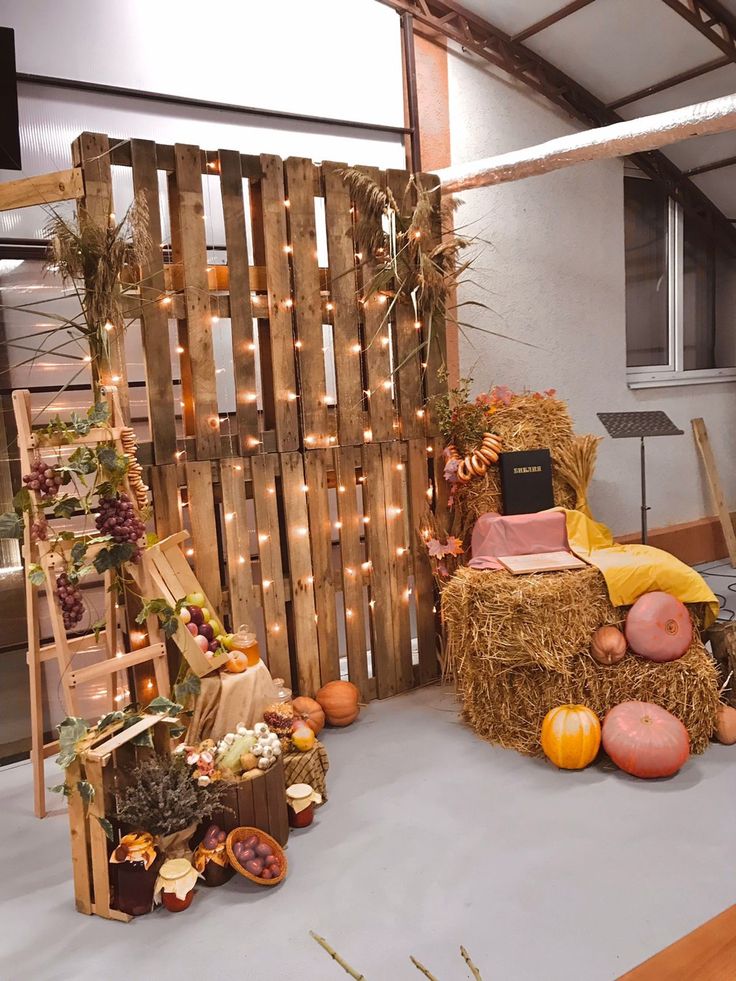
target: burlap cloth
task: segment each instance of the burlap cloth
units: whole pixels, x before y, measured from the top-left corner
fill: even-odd
[[[318,740],[312,749],[306,752],[292,751],[283,756],[285,771],[285,781],[288,788],[291,784],[301,783],[308,784],[322,795],[323,802],[327,801],[326,782],[326,774],[329,768],[329,760],[324,746]]]
[[[273,681],[266,665],[261,661],[258,665],[248,668],[245,672],[238,674],[223,671],[201,678],[201,690],[195,701],[193,714],[187,734],[187,745],[195,745],[207,738],[221,739],[226,733],[234,731],[236,726],[241,723],[251,729],[256,722],[261,721],[264,708],[275,699],[275,690]]]

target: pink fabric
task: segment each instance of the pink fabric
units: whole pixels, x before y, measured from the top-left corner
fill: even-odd
[[[492,511],[480,516],[474,526],[471,542],[472,557],[467,565],[475,569],[503,569],[496,556],[521,555],[568,550],[565,513],[561,510],[551,510],[537,513],[503,516]]]

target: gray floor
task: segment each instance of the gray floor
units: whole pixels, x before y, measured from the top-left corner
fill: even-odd
[[[489,981],[608,981],[734,902],[732,851],[736,771],[736,747],[713,746],[669,781],[644,782],[598,767],[571,774],[483,743],[459,722],[453,693],[436,687],[371,705],[352,728],[325,734],[331,759],[330,800],[311,828],[293,835],[289,843],[290,877],[275,891],[236,881],[197,896],[193,908],[177,917],[162,911],[124,926],[74,912],[65,816],[36,821],[31,815],[31,769],[23,763],[0,770],[1,921],[0,977],[36,981],[97,978],[220,981],[324,981],[347,977],[308,936],[310,928],[328,938],[342,955],[372,981],[419,978],[407,958],[412,952],[442,981],[468,977],[457,950],[464,943]],[[56,782],[50,765],[47,783]]]

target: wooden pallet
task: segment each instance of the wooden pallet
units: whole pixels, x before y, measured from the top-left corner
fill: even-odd
[[[122,650],[121,632],[110,573],[104,573],[104,629],[96,635],[90,632],[70,638],[65,630],[56,592],[56,577],[65,567],[74,544],[74,539],[57,544],[54,550],[47,542],[34,542],[30,535],[31,518],[27,512],[25,518],[23,555],[26,571],[34,564],[40,565],[44,573],[44,587],[53,634],[53,642],[42,645],[39,617],[39,590],[26,575],[26,602],[28,633],[28,652],[31,704],[31,755],[34,784],[34,811],[39,818],[47,813],[44,771],[44,760],[58,751],[58,741],[44,743],[43,704],[43,663],[52,660],[57,661],[64,707],[68,715],[77,717],[80,713],[77,691],[79,685],[98,679],[108,679],[107,702],[100,707],[109,712],[114,704],[116,674],[140,664],[151,661],[159,694],[168,696],[170,687],[165,645],[156,618],[148,618],[148,643],[130,651]],[[12,393],[22,473],[29,473],[34,456],[58,453],[59,446],[33,432],[30,393],[25,389]],[[110,411],[110,427],[92,429],[90,433],[64,445],[64,450],[72,450],[79,446],[112,441],[118,451],[123,452],[121,437],[123,422],[116,391],[112,387],[106,394]],[[102,651],[102,659],[82,667],[74,666],[81,654]],[[131,566],[128,571],[145,589],[145,582],[140,571]],[[30,490],[34,510],[42,510],[39,495]],[[93,546],[86,552],[90,562],[99,548]],[[125,482],[124,489],[132,496],[131,487]]]

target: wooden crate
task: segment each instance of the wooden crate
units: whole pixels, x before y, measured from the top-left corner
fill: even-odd
[[[101,736],[84,739],[77,757],[66,770],[74,889],[76,907],[81,913],[127,922],[133,917],[116,909],[111,883],[109,858],[115,845],[108,837],[100,821],[110,821],[116,839],[118,832],[114,819],[114,793],[123,786],[126,778],[125,772],[152,752],[167,754],[170,746],[169,726],[179,721],[158,715],[144,715],[140,720],[123,731],[115,732],[114,726]],[[152,729],[154,750],[133,746],[132,739]],[[92,787],[92,798],[86,806],[77,785],[84,780]]]
[[[226,805],[232,811],[224,811],[213,816],[213,822],[217,823],[223,830],[229,831],[237,827],[256,827],[268,833],[282,845],[286,844],[289,834],[289,829],[285,787],[284,765],[280,757],[267,771],[256,770],[250,771],[237,781],[231,784],[225,800]]]

